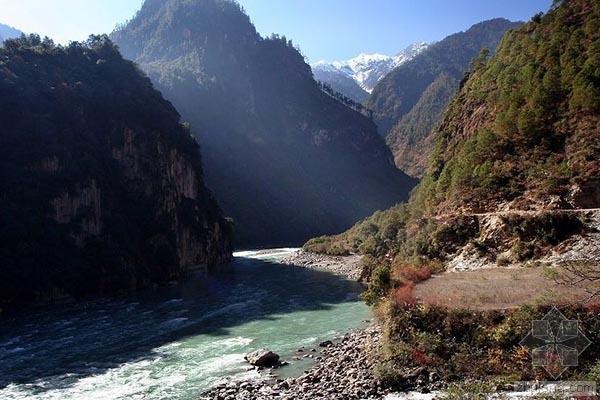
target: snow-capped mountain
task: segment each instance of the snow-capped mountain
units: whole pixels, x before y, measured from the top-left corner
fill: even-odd
[[[397,67],[413,58],[422,51],[427,48],[428,44],[424,42],[418,42],[409,46],[394,56],[389,56],[381,54],[361,54],[351,59],[344,61],[336,61],[332,62],[320,61],[311,65],[316,79],[328,83],[335,89],[359,101],[363,101],[373,89],[379,80],[392,70]],[[364,93],[363,99],[357,98],[357,88],[352,88],[352,93],[347,93],[349,84],[348,77],[356,83],[356,84]],[[343,85],[339,85],[342,81]]]

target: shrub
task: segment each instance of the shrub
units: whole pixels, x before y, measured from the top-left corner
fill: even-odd
[[[536,247],[532,242],[526,243],[522,241],[518,241],[513,247],[511,251],[514,261],[520,262],[530,260],[535,256],[536,252]]]
[[[371,276],[367,290],[362,295],[363,300],[369,305],[373,305],[380,301],[389,291],[391,283],[390,270],[389,266],[385,264],[381,264],[374,269]]]
[[[401,282],[408,282],[419,283],[429,279],[432,274],[428,266],[417,267],[410,265],[404,265],[394,269],[394,276],[398,278]]]
[[[440,399],[447,400],[474,400],[479,399],[483,400],[488,398],[497,391],[494,384],[490,382],[464,382],[460,383],[455,383],[450,385]]]
[[[401,286],[395,289],[392,295],[392,297],[396,305],[400,307],[407,307],[415,305],[417,301],[414,295],[414,284],[412,281],[408,281]]]
[[[503,254],[499,255],[498,255],[496,259],[496,263],[497,265],[502,267],[507,266],[511,263],[510,258],[505,255],[501,255]]]
[[[580,219],[572,213],[562,212],[554,212],[550,211],[534,215],[520,215],[516,214],[502,217],[503,221],[506,225],[511,233],[516,236],[523,242],[536,242],[542,245],[555,245],[580,232],[584,229],[584,225]]]
[[[373,371],[374,375],[384,386],[395,389],[400,389],[404,387],[404,380],[402,376],[398,373],[395,367],[393,362],[389,361],[375,364]]]
[[[541,318],[550,310],[550,306],[524,306],[514,310],[474,312],[419,305],[406,305],[406,302],[394,300],[400,290],[395,290],[386,313],[388,319],[384,325],[383,345],[388,377],[393,376],[392,367],[397,370],[396,374],[405,369],[420,366],[430,366],[451,380],[478,379],[487,379],[491,376],[504,376],[514,380],[544,379],[544,370],[533,368],[529,350],[520,346],[520,341],[531,331],[531,321]],[[560,309],[567,318],[580,321],[580,327],[593,343],[600,338],[600,322],[592,311],[580,306],[565,306]],[[598,362],[599,350],[591,345],[580,358],[580,370],[586,371],[588,379],[597,379],[600,374],[600,367]],[[573,377],[578,372],[574,369],[567,370],[565,377]]]
[[[600,361],[598,361],[590,370],[586,375],[586,379],[596,382],[596,385],[600,385]]]

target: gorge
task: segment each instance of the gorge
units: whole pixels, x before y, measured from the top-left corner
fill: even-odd
[[[144,0],[139,11],[109,33],[60,44],[37,34],[21,35],[0,25],[0,90],[0,400],[266,400],[276,398],[292,400],[444,400],[555,397],[553,392],[563,379],[585,388],[584,395],[594,397],[600,381],[600,162],[600,1],[588,0],[548,0],[542,5],[510,0],[510,14],[487,3],[415,3],[410,8],[392,0],[377,2],[261,2],[226,0]],[[297,43],[312,56],[315,44],[337,50],[325,59],[349,59],[345,62],[311,64]],[[278,34],[265,35],[265,20],[281,22],[306,43]],[[385,36],[378,48],[371,40],[380,25],[391,32],[409,29],[407,37]],[[361,52],[390,54],[414,42],[398,56],[348,56]],[[67,20],[85,16],[72,9],[60,10]],[[425,44],[417,34],[421,25],[432,32]],[[14,2],[3,21],[15,25]],[[252,354],[267,354],[272,363],[263,365]],[[87,0],[106,11],[109,2]],[[336,30],[344,25],[353,35]]]

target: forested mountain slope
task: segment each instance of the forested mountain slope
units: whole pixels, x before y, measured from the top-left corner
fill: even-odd
[[[261,38],[247,16],[236,2],[225,0],[192,1],[188,0],[147,0],[138,14],[127,24],[111,34],[125,56],[139,63],[162,92],[192,125],[204,151],[204,162],[207,180],[228,215],[234,216],[239,246],[259,246],[298,243],[320,232],[333,232],[344,229],[375,210],[385,208],[405,198],[414,181],[395,169],[390,151],[377,133],[374,123],[363,115],[345,106],[320,90],[302,56],[285,37]]]
[[[600,206],[600,30],[600,4],[594,1],[570,0],[541,18],[537,17],[523,27],[506,35],[497,53],[489,62],[481,57],[476,60],[466,82],[449,106],[438,129],[436,148],[431,160],[431,168],[421,189],[428,208],[439,212],[443,209],[484,211],[495,210],[508,203],[508,207],[523,209],[539,207],[586,208]]]
[[[531,22],[505,35],[495,55],[488,60],[486,52],[476,59],[468,76],[447,109],[435,134],[435,148],[427,173],[407,203],[373,215],[340,236],[316,238],[305,245],[308,250],[338,254],[352,251],[365,254],[363,277],[371,283],[363,298],[378,305],[384,331],[381,349],[384,359],[378,368],[379,375],[392,386],[404,388],[407,372],[420,368],[439,371],[451,380],[478,380],[489,382],[499,376],[512,376],[516,379],[544,379],[548,373],[531,365],[529,354],[518,356],[532,319],[541,318],[555,304],[563,310],[590,310],[575,318],[593,321],[598,292],[597,279],[600,262],[600,2],[593,0],[557,0],[547,14],[534,16]],[[581,357],[577,370],[565,371],[563,364],[554,370],[564,372],[564,377],[598,376],[598,354]],[[506,312],[506,305],[498,307],[498,299],[504,296],[520,308]],[[430,282],[435,287],[427,299],[417,291]],[[460,274],[442,272],[465,270],[460,287],[451,282]],[[563,295],[547,288],[557,282],[562,283]],[[588,333],[597,334],[598,326],[589,326]],[[518,278],[518,273],[532,273],[531,278]],[[478,308],[492,311],[477,313],[470,311]],[[529,299],[512,300],[524,293]],[[510,274],[511,278],[503,283],[501,276]],[[469,303],[456,300],[469,297]]]
[[[466,31],[453,34],[430,46],[410,61],[395,69],[379,82],[366,102],[366,106],[374,111],[375,119],[381,133],[387,140],[394,155],[397,166],[411,175],[421,177],[426,167],[427,154],[432,148],[430,134],[441,117],[443,111],[454,95],[464,74],[469,68],[471,60],[476,57],[483,47],[493,51],[506,31],[518,27],[520,23],[511,22],[505,19],[498,18],[476,24]]]
[[[50,40],[33,35],[19,39],[8,40],[0,51],[0,239],[0,310],[15,306],[48,302],[67,297],[78,298],[125,291],[175,279],[190,269],[207,268],[228,260],[231,255],[231,228],[203,181],[198,146],[174,109],[131,62],[124,60],[107,37],[92,37],[85,43],[72,42],[68,47],[55,46]]]
[[[460,263],[470,257],[485,262],[522,262],[549,254],[549,250],[574,234],[594,225],[585,212],[552,211],[600,208],[600,29],[600,3],[588,0],[571,0],[557,3],[551,11],[506,34],[497,51],[489,60],[485,51],[475,60],[467,78],[445,112],[436,132],[435,150],[431,156],[429,170],[408,202],[373,216],[341,235],[313,240],[306,246],[317,251],[333,252],[358,251],[378,257],[395,256],[395,263],[435,260],[445,262],[456,260],[456,254],[461,252]],[[569,246],[584,246],[575,256],[592,257],[592,252],[586,253],[585,246],[593,245],[597,234],[563,245],[562,254],[566,254]]]

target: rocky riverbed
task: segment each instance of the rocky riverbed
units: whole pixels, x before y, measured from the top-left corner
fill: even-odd
[[[328,271],[335,274],[343,276],[355,281],[361,280],[363,270],[361,261],[362,255],[338,256],[331,256],[313,253],[302,250],[299,250],[281,259],[281,262],[285,264],[314,269]]]
[[[266,380],[258,380],[226,383],[219,385],[201,396],[200,400],[246,400],[255,399],[259,400],[276,398],[294,400],[323,398],[328,400],[375,399],[382,399],[388,392],[378,381],[373,374],[374,357],[381,335],[379,329],[374,325],[364,330],[348,333],[341,340],[334,342],[322,342],[320,349],[301,349],[296,353],[296,357],[303,357],[307,356],[315,358],[316,364],[299,378],[277,379],[275,370],[265,370],[265,374],[276,376],[266,376]]]

